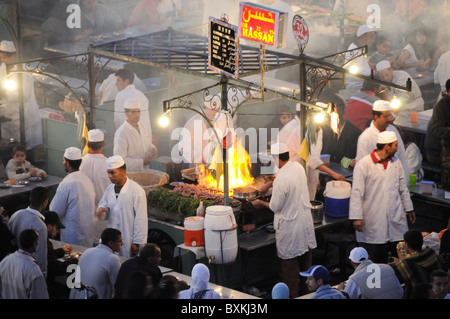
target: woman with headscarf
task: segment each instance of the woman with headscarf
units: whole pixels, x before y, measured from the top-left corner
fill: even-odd
[[[204,264],[198,263],[193,268],[191,273],[192,281],[189,289],[181,291],[180,290],[178,299],[220,299],[220,294],[216,292],[211,288],[208,287],[209,280],[210,274],[208,267]]]

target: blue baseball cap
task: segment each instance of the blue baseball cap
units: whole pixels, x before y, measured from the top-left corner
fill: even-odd
[[[314,277],[317,279],[329,280],[329,272],[326,267],[325,267],[321,265],[313,265],[305,272],[300,272],[300,275],[306,277]]]

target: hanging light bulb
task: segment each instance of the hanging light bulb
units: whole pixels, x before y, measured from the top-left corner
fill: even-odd
[[[351,74],[355,74],[358,73],[358,67],[356,65],[352,65],[349,70]]]
[[[396,95],[394,95],[391,101],[391,105],[392,109],[397,110],[399,107],[400,109],[401,103],[400,99],[398,99]]]
[[[318,114],[314,115],[314,121],[317,123],[323,123],[325,119],[325,114],[323,113],[316,113]]]
[[[16,81],[10,78],[9,78],[4,81],[3,86],[7,91],[13,91],[17,89],[17,85]]]
[[[162,127],[167,127],[169,125],[169,121],[168,117],[164,114],[160,117],[159,121],[159,125]]]

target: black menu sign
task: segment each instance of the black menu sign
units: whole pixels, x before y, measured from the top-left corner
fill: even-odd
[[[239,41],[237,36],[238,32],[238,28],[221,20],[210,17],[209,34],[209,48],[208,67],[213,70],[237,79],[239,77],[238,70],[238,61],[239,57],[238,53],[239,47]]]

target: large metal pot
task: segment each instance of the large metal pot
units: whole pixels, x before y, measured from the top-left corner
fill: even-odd
[[[311,211],[314,223],[321,223],[323,219],[324,207],[323,203],[319,201],[310,201],[310,202],[312,206]]]

